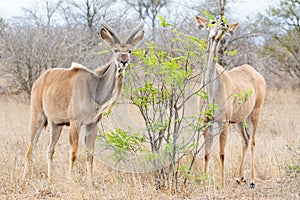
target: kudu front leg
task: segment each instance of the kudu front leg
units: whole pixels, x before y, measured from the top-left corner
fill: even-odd
[[[97,123],[92,123],[86,126],[86,134],[84,139],[86,151],[87,170],[87,180],[88,184],[92,184],[93,172],[93,162],[94,154],[95,142],[97,134],[97,130],[98,128]]]
[[[228,123],[226,123],[222,128],[219,138],[220,146],[220,155],[219,153],[221,164],[221,168],[222,172],[221,170],[222,176],[222,187],[226,186],[225,185],[225,177],[226,179],[225,174],[225,149],[227,140],[228,132]]]
[[[207,129],[204,132],[204,139],[205,147],[204,164],[204,172],[205,174],[208,173],[209,162],[210,158],[210,153],[213,141],[213,138],[210,131],[212,131]]]

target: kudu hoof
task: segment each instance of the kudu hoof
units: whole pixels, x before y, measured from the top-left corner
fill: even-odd
[[[246,183],[246,180],[243,176],[241,179],[237,179],[236,182],[240,185],[242,183]]]

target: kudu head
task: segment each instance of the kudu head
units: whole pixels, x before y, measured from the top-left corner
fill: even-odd
[[[100,35],[104,42],[107,44],[114,54],[112,61],[112,65],[114,63],[117,68],[117,72],[120,73],[124,71],[128,65],[130,60],[130,56],[134,47],[141,41],[144,35],[144,31],[142,30],[144,22],[141,20],[140,24],[132,31],[128,38],[124,41],[120,41],[116,34],[114,32],[112,28],[102,20],[101,25],[102,23],[102,26],[100,30]],[[138,35],[136,34],[140,32],[142,32]]]
[[[209,20],[205,18],[198,16],[196,16],[196,20],[199,26],[200,31],[202,29],[208,28],[209,36],[208,36],[210,40],[216,41],[218,42],[222,40],[226,33],[227,34],[231,35],[234,33],[238,26],[238,23],[227,24],[222,18],[221,20],[214,18],[213,20]]]

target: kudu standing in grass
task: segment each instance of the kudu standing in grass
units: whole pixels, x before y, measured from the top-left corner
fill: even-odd
[[[213,117],[209,120],[213,123],[205,132],[204,136],[206,141],[205,146],[205,161],[204,172],[206,173],[208,169],[208,164],[210,157],[210,152],[214,136],[219,134],[220,150],[220,156],[222,171],[222,186],[225,186],[225,168],[224,164],[225,156],[225,148],[229,123],[238,124],[240,131],[243,144],[242,151],[242,158],[240,166],[238,182],[246,182],[243,175],[244,169],[245,154],[249,144],[251,145],[251,178],[250,187],[255,188],[254,177],[254,159],[255,137],[265,97],[266,89],[266,84],[262,75],[257,72],[254,68],[249,65],[245,64],[230,70],[226,70],[217,63],[218,46],[226,33],[232,35],[238,26],[238,23],[231,24],[227,24],[222,20],[208,20],[199,16],[195,16],[200,29],[205,28],[209,29],[208,37],[207,62],[206,70],[203,76],[203,83],[207,84],[205,88],[208,95],[208,104],[212,107]]]
[[[100,30],[100,35],[104,42],[109,46],[113,53],[111,60],[109,63],[93,71],[91,71],[79,64],[73,63],[71,68],[67,69],[49,69],[42,74],[33,85],[31,93],[31,116],[30,129],[31,133],[30,144],[27,153],[24,174],[24,179],[27,172],[32,152],[43,128],[47,126],[50,128],[50,142],[48,148],[48,179],[51,180],[51,170],[54,148],[61,134],[62,129],[64,125],[70,126],[69,140],[70,144],[70,155],[69,178],[72,174],[72,171],[76,157],[79,139],[79,134],[82,127],[85,127],[85,132],[83,137],[86,150],[87,166],[87,176],[89,184],[92,179],[94,150],[97,131],[97,125],[103,112],[111,106],[116,100],[120,94],[123,80],[124,72],[129,63],[132,49],[140,42],[144,35],[143,26],[143,21],[135,28],[125,42],[121,42],[111,27],[102,20],[102,27]]]

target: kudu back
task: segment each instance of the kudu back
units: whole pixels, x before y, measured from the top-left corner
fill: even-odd
[[[131,52],[136,45],[141,41],[144,35],[143,26],[143,21],[133,30],[125,42],[121,42],[111,27],[102,20],[101,24],[100,35],[103,40],[109,47],[112,50],[113,54],[109,63],[100,67],[94,71],[92,71],[77,63],[73,63],[71,68],[67,69],[58,68],[45,71],[36,81],[32,87],[31,96],[30,142],[26,156],[25,166],[23,180],[25,179],[33,150],[43,129],[48,125],[50,134],[50,142],[48,148],[48,179],[51,180],[51,170],[54,148],[61,134],[62,129],[64,125],[70,126],[69,140],[70,144],[70,155],[69,178],[71,177],[78,146],[80,130],[85,127],[83,138],[86,150],[87,166],[87,174],[88,182],[92,181],[92,171],[94,149],[98,126],[97,125],[103,112],[112,106],[120,94],[122,85],[124,72],[129,63]]]

